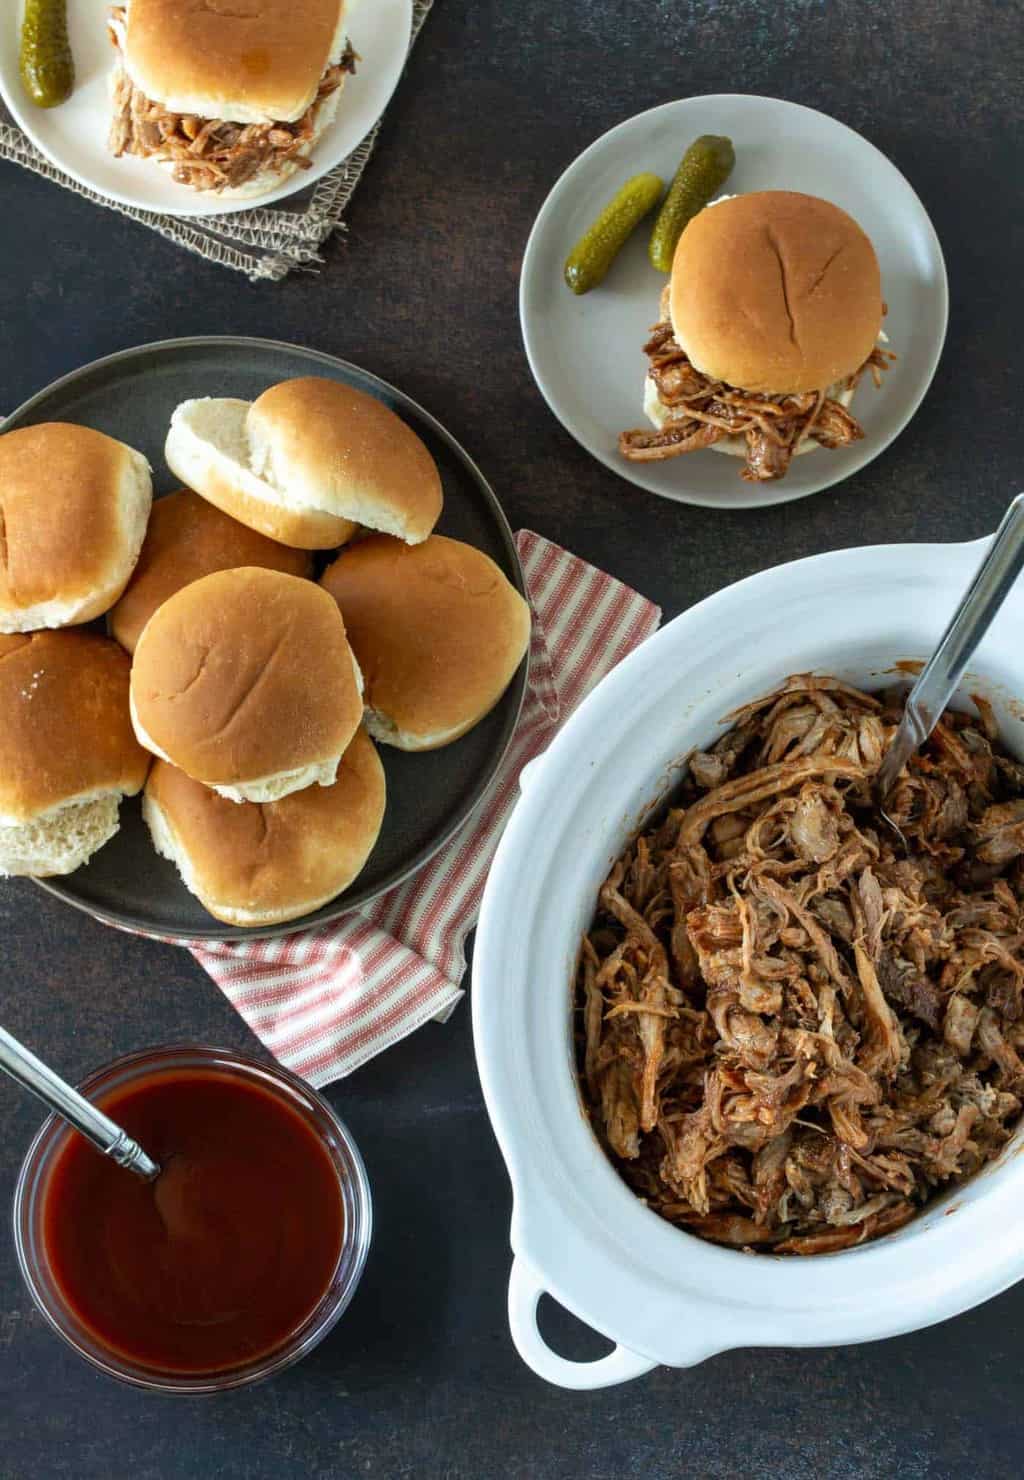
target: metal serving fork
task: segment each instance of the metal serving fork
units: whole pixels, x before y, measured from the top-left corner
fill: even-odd
[[[885,810],[885,804],[898,777],[917,748],[926,741],[952,697],[969,662],[1024,565],[1024,492],[1011,502],[984,559],[933,654],[916,681],[908,697],[902,719],[885,754],[875,780],[874,795],[879,812],[907,851],[907,842],[901,830]]]

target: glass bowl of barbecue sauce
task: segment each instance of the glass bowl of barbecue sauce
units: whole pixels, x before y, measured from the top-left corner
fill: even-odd
[[[299,1079],[281,1068],[205,1046],[184,1045],[136,1052],[88,1076],[80,1090],[135,1137],[162,1168],[151,1184],[117,1165],[54,1116],[45,1123],[29,1149],[15,1193],[14,1228],[20,1267],[34,1300],[50,1324],[80,1355],[110,1375],[146,1389],[187,1393],[219,1392],[265,1379],[300,1359],[331,1330],[352,1297],[367,1258],[372,1222],[370,1191],[361,1157],[345,1126],[328,1104]]]

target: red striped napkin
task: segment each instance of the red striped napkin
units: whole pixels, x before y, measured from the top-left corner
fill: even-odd
[[[517,799],[519,776],[525,764],[545,748],[557,728],[596,683],[659,626],[660,610],[623,584],[529,530],[515,536],[533,613],[529,686],[518,728],[492,788],[462,830],[412,879],[363,909],[326,925],[272,940],[190,944],[191,950],[272,1055],[316,1086],[346,1075],[429,1020],[446,1021],[463,994],[459,985],[465,970],[464,942],[477,917],[485,880],[500,837]]]

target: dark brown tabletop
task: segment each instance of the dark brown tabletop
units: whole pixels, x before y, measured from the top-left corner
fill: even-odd
[[[111,350],[170,336],[212,333],[262,334],[336,353],[397,384],[439,417],[482,465],[515,527],[534,527],[633,584],[673,615],[719,587],[768,565],[826,549],[880,541],[970,539],[991,530],[1024,477],[1019,388],[1024,370],[1024,195],[1024,20],[1018,0],[829,0],[582,1],[574,6],[438,0],[324,272],[257,287],[10,165],[0,166],[0,408],[10,408],[61,373]],[[1009,1476],[1021,1469],[1024,1286],[942,1327],[882,1343],[830,1351],[733,1351],[687,1373],[663,1369],[623,1389],[579,1396],[546,1387],[518,1362],[506,1325],[510,1192],[481,1101],[465,1004],[446,1027],[430,1026],[329,1091],[363,1149],[376,1197],[377,1235],[365,1279],[343,1324],[314,1356],[266,1388],[190,1404],[138,1395],[96,1375],[45,1330],[20,1283],[9,1230],[0,1230],[0,1480],[183,1477],[514,1477],[852,1476]],[[724,514],[665,503],[626,484],[587,457],[548,412],[527,371],[516,319],[517,274],[530,224],[554,178],[596,135],[639,110],[689,93],[755,91],[815,106],[862,131],[906,173],[933,218],[946,255],[951,291],[950,335],[935,384],[911,425],[878,461],[834,490],[765,512]],[[244,1026],[187,954],[103,928],[24,882],[0,884],[0,1019],[72,1078],[125,1050],[186,1036],[253,1049]],[[0,1084],[0,1202],[8,1202],[39,1109],[7,1084]],[[569,1355],[591,1355],[601,1344],[555,1312],[546,1327]]]

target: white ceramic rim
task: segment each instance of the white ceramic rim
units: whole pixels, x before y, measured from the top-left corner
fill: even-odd
[[[511,1239],[515,1260],[510,1288],[510,1323],[517,1348],[533,1370],[564,1387],[591,1388],[637,1375],[658,1363],[685,1366],[737,1346],[811,1346],[854,1343],[916,1330],[962,1312],[1008,1288],[1024,1271],[1024,1244],[1013,1177],[987,1178],[1023,1147],[1024,1126],[1000,1160],[967,1185],[984,1190],[972,1199],[957,1188],[893,1238],[809,1260],[744,1255],[689,1236],[646,1209],[618,1176],[597,1143],[580,1105],[569,1043],[569,983],[556,971],[549,990],[565,994],[565,1045],[557,1045],[563,1082],[538,1090],[534,1058],[523,1020],[523,1004],[536,1006],[540,966],[529,960],[529,943],[546,925],[538,902],[555,896],[557,872],[566,868],[559,827],[587,795],[596,735],[602,755],[613,757],[642,718],[629,700],[645,684],[656,690],[658,670],[690,641],[728,632],[750,615],[751,592],[763,608],[812,577],[841,603],[853,587],[868,595],[894,577],[908,606],[927,591],[954,605],[989,543],[985,540],[962,545],[884,546],[814,556],[755,575],[708,598],[657,633],[601,683],[560,731],[539,766],[534,766],[492,865],[481,909],[474,955],[472,1006],[476,1055],[487,1108],[514,1187]],[[542,1289],[618,1345],[597,1363],[569,1363],[546,1347],[532,1318]],[[542,1099],[569,1118],[553,1137],[541,1114]],[[928,1258],[914,1261],[907,1248],[926,1233]],[[1024,617],[1024,590],[1013,594],[1012,621]],[[629,1331],[641,1310],[647,1336],[638,1342]],[[600,1187],[596,1203],[580,1193],[584,1173],[591,1190]]]
[[[39,123],[49,110],[38,109],[24,96],[18,76],[17,55],[23,0],[19,1],[16,14],[0,19],[0,25],[10,28],[6,41],[0,37],[0,96],[20,129],[52,165],[88,191],[130,209],[179,217],[213,217],[264,208],[309,188],[358,148],[384,113],[399,82],[408,56],[413,24],[413,0],[388,0],[400,17],[400,22],[386,38],[386,51],[374,52],[371,63],[385,80],[374,105],[354,134],[345,121],[345,95],[351,83],[344,88],[338,111],[315,148],[311,168],[294,172],[279,187],[253,197],[221,197],[175,184],[166,173],[166,194],[154,191],[155,198],[133,194],[130,189],[108,188],[52,147]],[[97,24],[106,29],[106,6],[102,0],[95,0]],[[354,7],[353,45],[357,46],[360,6]],[[159,176],[165,174],[156,164],[147,166]]]
[[[949,301],[948,276],[939,238],[919,196],[897,166],[863,135],[830,115],[786,99],[747,94],[722,93],[674,100],[629,117],[602,134],[563,171],[545,198],[531,228],[523,255],[518,294],[520,326],[526,356],[535,382],[551,412],[582,449],[623,480],[673,502],[718,509],[726,505],[697,491],[670,492],[650,486],[627,460],[615,457],[589,441],[562,406],[558,391],[544,371],[542,354],[532,331],[530,283],[535,272],[542,270],[538,263],[540,238],[566,190],[571,189],[609,142],[644,119],[651,119],[697,98],[706,103],[763,102],[792,109],[852,135],[897,178],[920,217],[920,226],[928,239],[938,273],[940,328],[929,364],[900,421],[889,432],[845,452],[843,457],[822,463],[822,475],[811,488],[799,489],[783,480],[776,483],[747,485],[738,480],[736,490],[730,493],[727,508],[740,509],[772,507],[823,492],[862,470],[884,452],[909,424],[929,390],[944,348],[948,325]],[[637,419],[641,420],[638,383]],[[724,465],[723,476],[730,470],[731,459]]]

